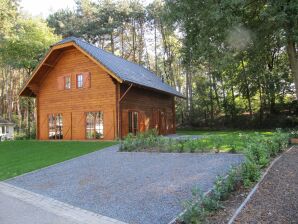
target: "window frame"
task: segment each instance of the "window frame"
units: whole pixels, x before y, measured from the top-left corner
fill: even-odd
[[[80,74],[76,74],[76,85],[77,89],[80,89],[84,88],[84,74],[82,73],[78,73]],[[81,82],[80,82],[79,81],[79,77],[83,77],[82,78]],[[81,84],[81,85],[78,84],[80,83]]]
[[[129,135],[130,133],[134,135],[135,136],[139,131],[140,133],[140,111],[136,110],[128,110],[128,131]],[[133,116],[136,112],[137,116],[136,129],[135,126],[134,116]],[[132,122],[131,126],[132,128],[131,132],[130,130],[130,119]],[[132,115],[131,119],[130,117],[130,112]]]
[[[88,140],[99,140],[104,139],[104,111],[102,110],[98,110],[100,111],[89,111],[85,112],[85,139]],[[87,117],[89,113],[93,113],[94,116],[95,114],[93,121],[92,120],[93,127],[91,127],[91,133],[94,133],[95,135],[94,137],[90,138],[88,136],[87,126],[88,127]],[[102,123],[99,123],[99,126],[102,125],[102,133],[98,139],[96,136],[97,131],[96,128],[96,113],[102,114],[99,116],[99,120],[101,116],[102,118]],[[99,131],[100,133],[100,128]]]
[[[62,140],[64,139],[63,132],[63,113],[50,113],[47,115],[48,131],[48,139],[51,140]],[[52,122],[53,125],[54,123],[54,127],[52,128],[51,129],[54,129],[55,133],[54,134],[54,138],[51,138],[50,136],[50,120],[49,122],[50,116],[52,116],[54,118]],[[62,125],[61,125],[59,136],[58,133],[58,129],[60,126],[58,125],[57,124],[57,117],[60,116],[59,120],[59,124],[61,122]]]
[[[71,88],[71,76],[64,76],[64,89],[66,90],[70,90]],[[69,80],[69,86],[66,84],[68,84],[67,80]]]

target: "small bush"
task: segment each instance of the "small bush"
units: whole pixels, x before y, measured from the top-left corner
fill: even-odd
[[[246,158],[244,163],[240,167],[231,169],[228,174],[227,178],[218,177],[214,185],[214,188],[210,194],[211,195],[205,197],[200,193],[193,194],[193,199],[187,203],[187,210],[182,218],[185,223],[206,223],[207,215],[211,212],[213,212],[221,208],[221,201],[226,200],[231,192],[235,191],[238,183],[242,182],[245,187],[249,187],[259,179],[261,175],[261,169],[265,167],[269,164],[271,158],[275,156],[287,147],[289,135],[278,130],[270,137],[265,137],[258,134],[257,133],[251,136],[242,136],[245,141],[245,149],[246,147],[245,156]],[[216,138],[213,146],[218,147],[218,142]],[[188,143],[188,147],[192,149],[194,143]],[[232,151],[234,146],[230,145]]]
[[[252,183],[256,182],[259,178],[261,174],[260,167],[255,163],[251,161],[246,161],[246,162],[242,164],[241,169],[242,180],[245,187],[248,187],[252,185]]]
[[[183,222],[189,224],[201,224],[206,223],[207,212],[204,206],[202,206],[204,196],[200,190],[198,189],[196,189],[192,191],[192,200],[186,202],[184,206],[186,209],[186,211],[181,218],[182,218]]]

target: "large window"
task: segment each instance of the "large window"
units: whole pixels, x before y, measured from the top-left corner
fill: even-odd
[[[71,77],[69,76],[65,76],[64,79],[64,86],[65,84],[64,88],[67,89],[71,89]]]
[[[86,115],[86,138],[89,139],[99,139],[103,138],[103,112],[87,112]]]
[[[79,74],[76,76],[77,82],[77,88],[83,88],[84,83],[83,82],[83,74]]]
[[[63,117],[61,113],[57,113],[59,114],[50,114],[48,117],[49,135],[49,139],[63,139]]]
[[[138,123],[139,117],[139,113],[135,111],[131,111],[128,113],[129,127],[129,133],[131,133],[135,135],[136,135],[139,130],[139,121]]]
[[[0,131],[1,131],[2,134],[5,134],[6,132],[6,126],[2,126]]]

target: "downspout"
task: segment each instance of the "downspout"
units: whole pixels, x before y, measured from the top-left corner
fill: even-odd
[[[124,93],[120,98],[118,101],[118,137],[120,140],[121,136],[121,115],[120,117],[121,109],[121,102],[132,87],[134,85],[131,83],[127,90]],[[119,95],[121,95],[121,91],[120,86],[119,84]]]

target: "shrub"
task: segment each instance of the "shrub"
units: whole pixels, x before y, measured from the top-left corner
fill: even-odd
[[[226,200],[232,191],[236,190],[237,183],[242,182],[245,187],[249,187],[260,178],[261,173],[261,169],[269,164],[270,158],[275,156],[285,148],[288,144],[289,134],[277,130],[271,137],[265,137],[258,134],[257,133],[251,136],[243,136],[243,140],[245,140],[245,149],[246,147],[245,156],[246,158],[244,163],[238,168],[232,168],[229,172],[227,178],[218,177],[216,181],[213,189],[209,196],[203,196],[202,193],[193,194],[193,199],[187,203],[187,212],[182,216],[184,223],[206,223],[206,217],[208,213],[213,212],[221,208],[221,201]],[[188,143],[187,145],[191,150],[195,143]],[[219,142],[215,139],[214,145],[217,147]],[[229,146],[233,146],[233,142],[232,144]]]
[[[201,224],[206,223],[207,212],[204,206],[202,206],[204,196],[200,190],[198,189],[196,189],[192,191],[192,200],[186,202],[184,206],[186,210],[186,211],[181,218],[182,218],[183,222],[189,224]]]
[[[261,174],[260,169],[260,167],[255,163],[251,161],[246,161],[246,162],[242,164],[241,169],[241,176],[244,186],[247,187],[251,186],[252,183],[256,182],[259,178]]]

